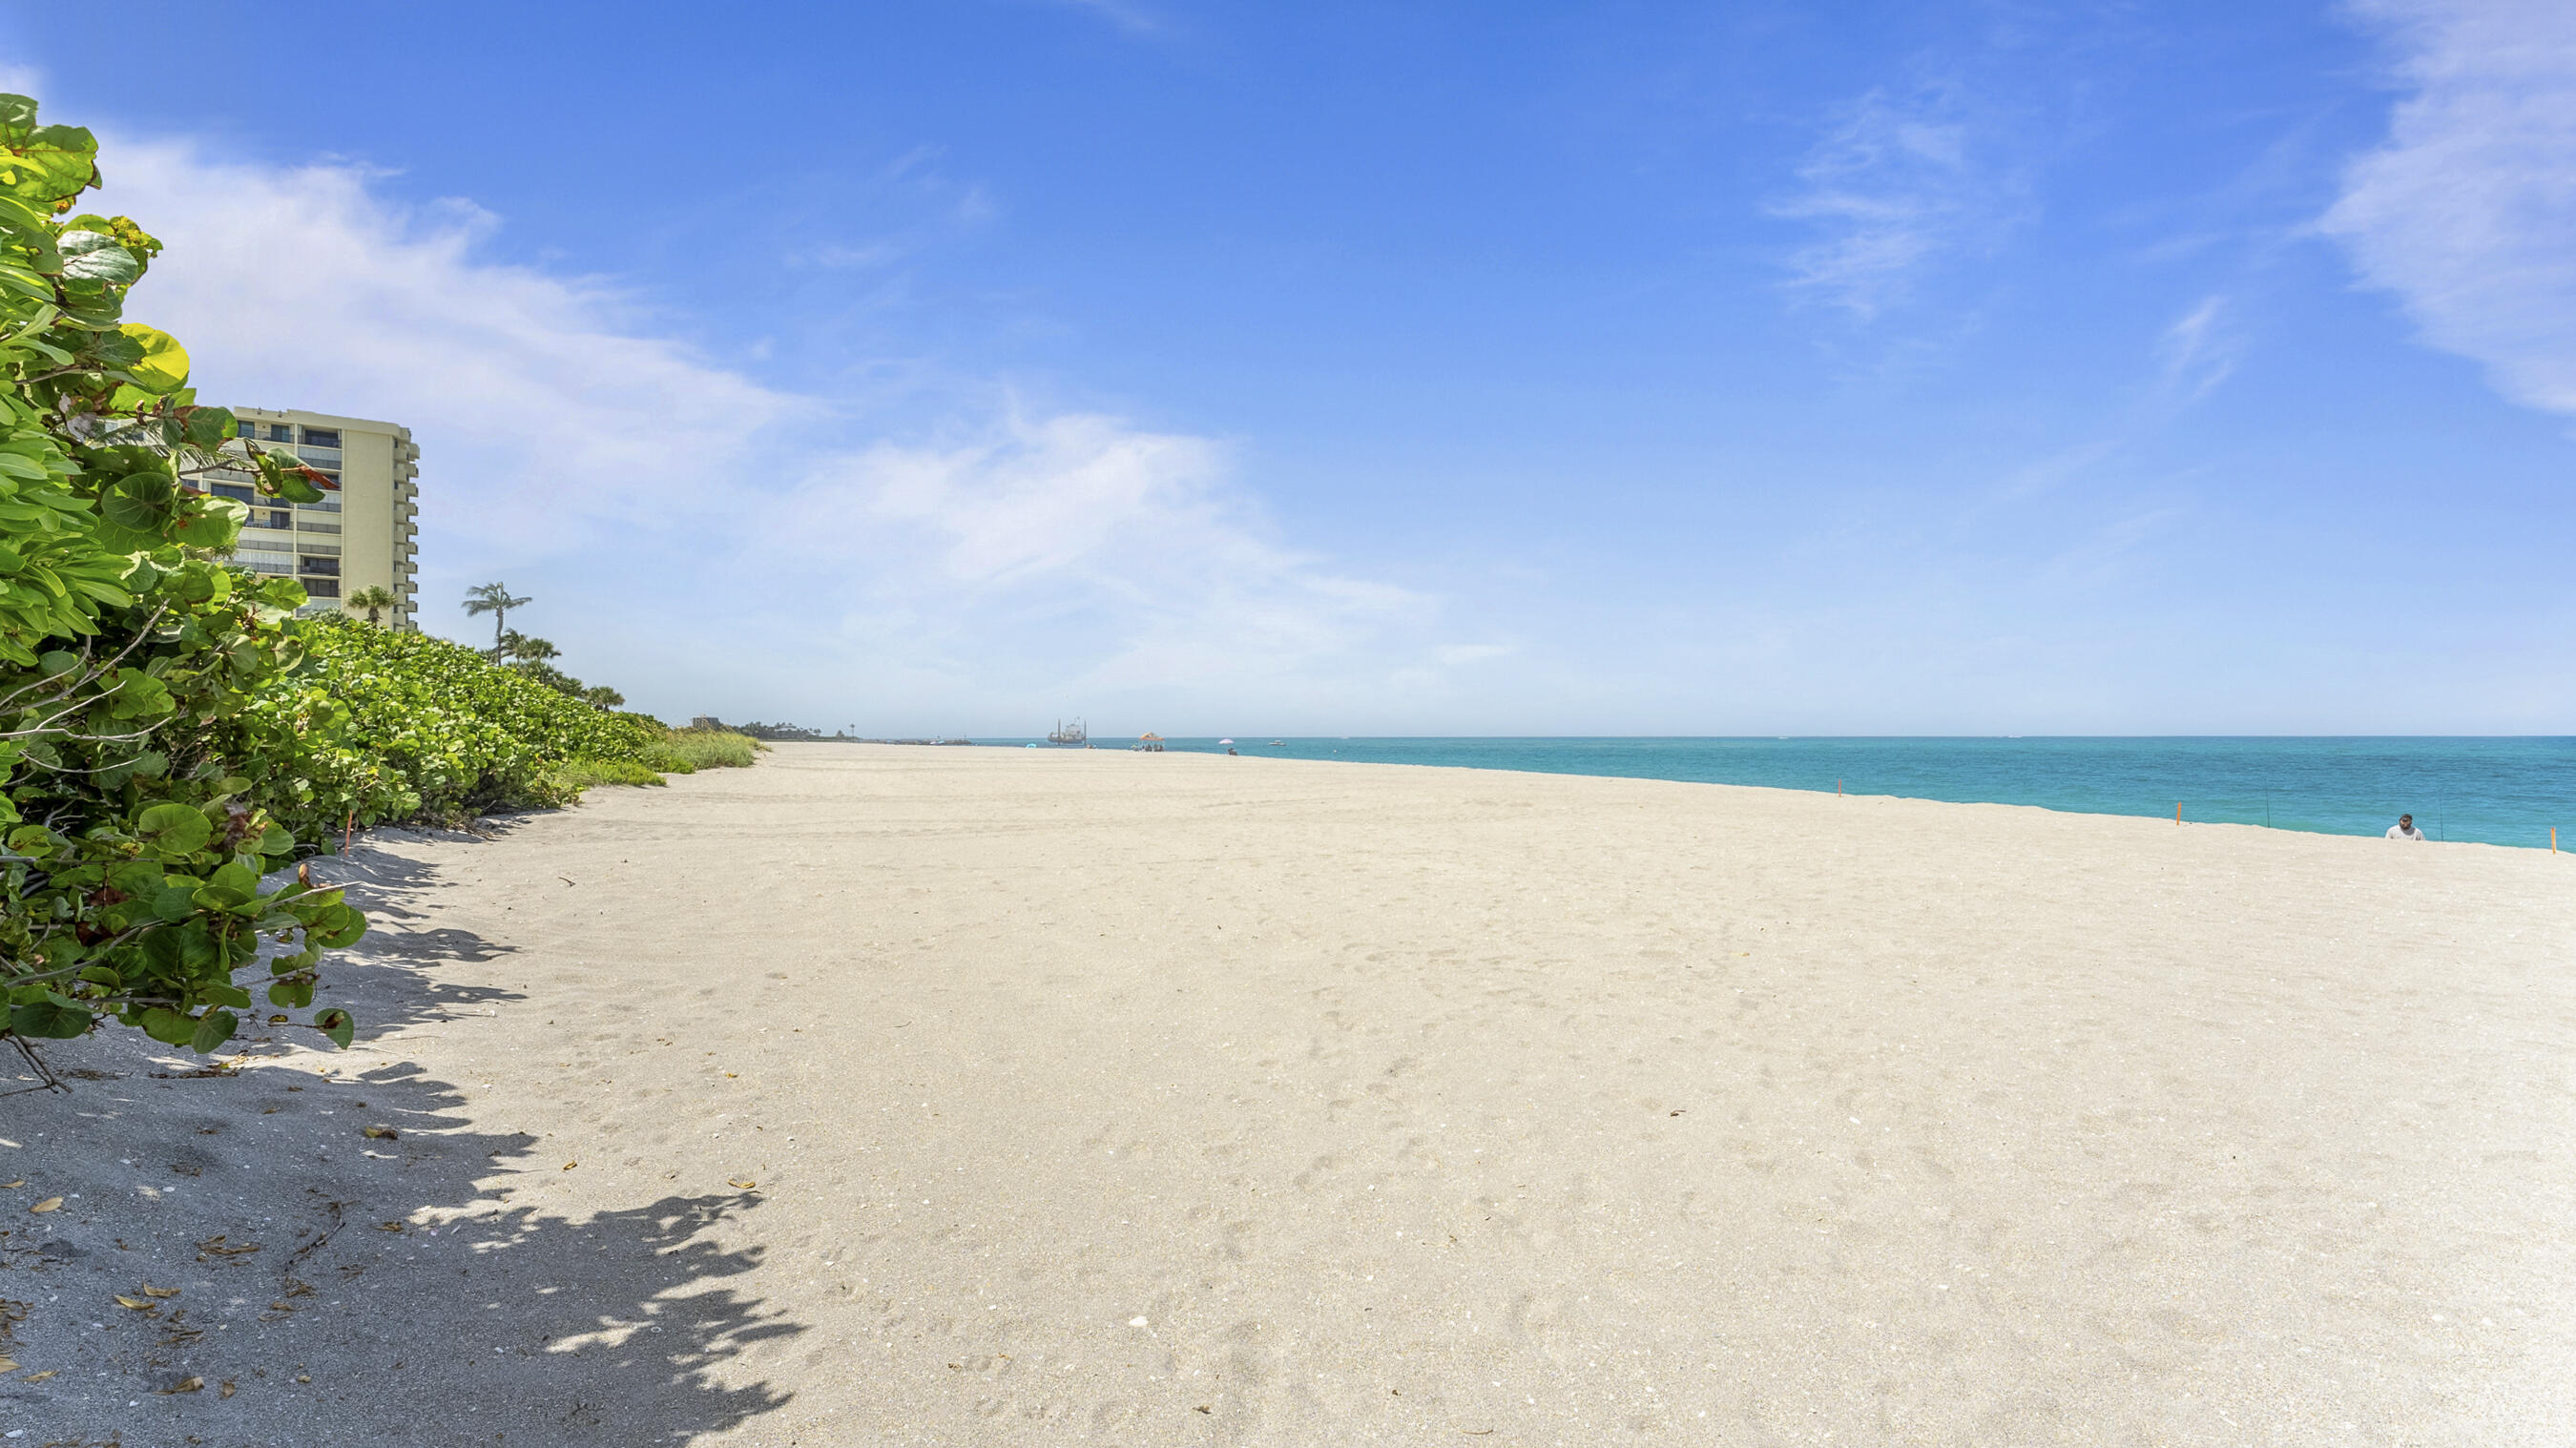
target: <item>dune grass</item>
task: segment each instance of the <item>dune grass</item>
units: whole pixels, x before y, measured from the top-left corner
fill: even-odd
[[[594,785],[653,786],[667,784],[666,774],[692,774],[703,768],[749,767],[765,745],[745,735],[724,731],[676,729],[641,746],[636,760],[576,759],[549,772],[547,782],[572,794]]]
[[[691,729],[670,731],[666,736],[647,745],[640,755],[650,766],[665,773],[687,774],[703,768],[750,767],[762,745],[747,736],[730,732]]]
[[[557,766],[548,772],[548,783],[567,793],[575,793],[590,786],[603,785],[657,786],[667,783],[662,775],[646,764],[634,761],[581,758]]]

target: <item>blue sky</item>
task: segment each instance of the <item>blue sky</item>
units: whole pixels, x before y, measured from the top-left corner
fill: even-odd
[[[174,7],[104,51],[55,45],[37,7],[1,3],[0,76],[107,141],[108,199],[173,244],[133,309],[183,337],[207,396],[404,420],[423,444],[425,619],[462,636],[464,588],[496,576],[540,600],[525,621],[643,708],[901,732],[1026,733],[1073,712],[1107,733],[1763,733],[2568,732],[2576,707],[2568,565],[2576,450],[2576,9],[2492,0],[2374,0],[2366,5],[1235,5],[962,0],[940,5],[768,6],[732,22],[675,6]]]

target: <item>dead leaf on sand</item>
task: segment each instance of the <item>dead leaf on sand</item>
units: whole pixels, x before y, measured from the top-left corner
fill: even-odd
[[[23,1178],[4,1184],[0,1184],[0,1189],[12,1189],[26,1185],[25,1180]]]
[[[370,1139],[389,1140],[398,1138],[400,1132],[388,1126],[376,1125],[364,1128],[362,1135]]]
[[[237,1389],[234,1380],[225,1380],[219,1386],[219,1399],[228,1399],[234,1395]]]
[[[0,1374],[16,1371],[20,1365],[13,1359],[0,1356]]]
[[[561,1170],[569,1171],[577,1168],[578,1162],[566,1162]]]
[[[59,1370],[49,1369],[31,1374],[22,1380],[23,1383],[33,1383],[46,1380],[56,1375]]]
[[[380,1230],[397,1233],[405,1231],[407,1226],[405,1222],[397,1220],[389,1220],[380,1224]]]
[[[64,1198],[60,1196],[54,1196],[43,1199],[31,1205],[29,1209],[31,1213],[48,1213],[58,1209],[64,1204]]]
[[[181,1289],[171,1288],[155,1288],[147,1282],[142,1284],[140,1289],[145,1296],[158,1299],[166,1299],[181,1295]]]
[[[201,1376],[190,1375],[167,1389],[156,1390],[157,1395],[173,1395],[200,1391],[206,1384]]]
[[[259,1244],[253,1243],[229,1244],[225,1234],[218,1234],[197,1244],[197,1250],[202,1256],[231,1257],[261,1250]]]
[[[146,1311],[154,1310],[155,1304],[149,1300],[120,1294],[113,1298],[117,1303],[131,1310]]]
[[[755,1180],[747,1178],[729,1180],[729,1185],[737,1189],[747,1191],[755,1189],[757,1185]]]

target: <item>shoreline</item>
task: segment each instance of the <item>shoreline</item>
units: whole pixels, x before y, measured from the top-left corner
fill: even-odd
[[[1441,754],[1463,746],[1471,749],[1691,747],[1946,747],[2103,745],[2124,747],[2253,745],[2566,746],[2563,843],[2569,853],[2576,853],[2576,736],[2287,736],[1455,736],[1301,737],[1287,742],[1292,748]],[[2284,788],[2218,795],[2185,789],[2186,823],[2241,825],[2297,834],[2376,838],[2399,813],[2418,812],[2427,822],[2428,843],[2477,843],[2550,852],[2549,802],[2517,811],[2525,838],[2493,838],[2502,828],[2448,838],[2449,808],[2412,809],[2409,795],[2382,811],[2386,819],[2363,826],[2301,821],[2295,810],[2316,808],[2315,797]],[[1454,758],[1346,757],[1336,753],[1281,753],[1258,741],[1239,745],[1241,757],[1459,768],[1604,779],[1636,779],[1834,794],[1833,788],[1805,782],[1664,770],[1587,768],[1544,763],[1479,762]],[[1844,794],[1953,804],[2001,804],[2073,814],[2142,819],[2167,818],[2166,807],[2144,808],[2102,800],[2004,796],[2005,791],[1930,793],[1852,785]],[[1028,740],[836,741],[923,744],[1083,753],[1082,748]],[[1124,742],[1092,745],[1090,752],[1224,754],[1213,739],[1186,737],[1166,740],[1162,751],[1136,751]],[[2481,787],[2496,788],[2500,765],[2482,778]],[[2478,829],[2473,808],[2462,828]],[[2350,805],[2337,805],[2328,813],[2350,815]],[[2247,818],[2224,817],[2232,807]],[[2270,818],[2277,803],[2284,818]]]

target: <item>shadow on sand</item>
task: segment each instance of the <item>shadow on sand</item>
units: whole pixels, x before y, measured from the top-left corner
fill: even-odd
[[[49,1057],[74,1089],[0,1101],[0,1172],[26,1183],[0,1195],[0,1352],[23,1366],[0,1379],[0,1418],[29,1444],[683,1444],[781,1408],[786,1392],[727,1371],[748,1345],[805,1331],[734,1283],[760,1262],[754,1193],[674,1196],[573,1219],[543,1201],[562,1168],[533,1136],[477,1126],[457,1088],[374,1044],[390,1031],[451,1021],[460,1030],[518,998],[514,992],[437,983],[424,967],[499,958],[510,946],[422,923],[435,875],[387,854],[368,851],[323,867],[371,916],[370,936],[329,968],[330,999],[360,1019],[358,1050],[207,1076],[126,1031],[61,1044]],[[64,1205],[39,1216],[27,1206],[56,1195]],[[479,1115],[506,1119],[507,1103],[483,1102]]]

